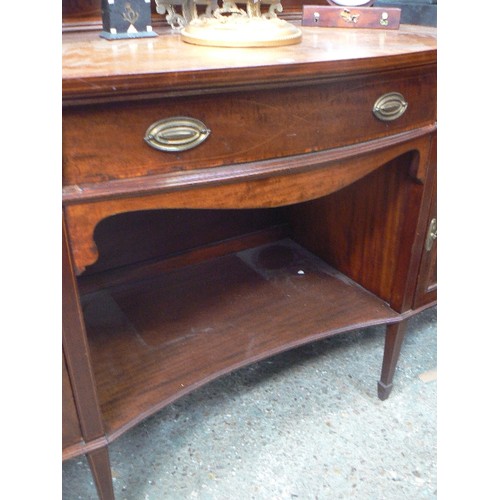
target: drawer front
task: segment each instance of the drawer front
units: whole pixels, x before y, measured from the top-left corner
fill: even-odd
[[[321,84],[218,94],[175,97],[146,101],[66,108],[63,113],[63,185],[95,183],[117,179],[132,178],[278,158],[358,143],[409,130],[434,122],[436,115],[436,85],[435,68],[429,67],[428,71],[408,70],[342,80]],[[160,151],[147,144],[144,138],[149,127],[156,122],[174,117],[190,117],[200,121],[210,130],[207,138],[191,149],[171,152]],[[373,110],[376,102],[387,93],[399,93],[408,104],[402,116],[387,121],[376,117]],[[392,101],[386,105],[390,115],[394,110]]]

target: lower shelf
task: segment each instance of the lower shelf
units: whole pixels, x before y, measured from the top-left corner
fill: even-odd
[[[292,241],[287,239],[160,274],[151,278],[93,292],[81,297],[88,334],[98,393],[108,437],[112,439],[170,402],[220,375],[285,350],[338,333],[371,325],[397,321],[400,317],[388,305]]]

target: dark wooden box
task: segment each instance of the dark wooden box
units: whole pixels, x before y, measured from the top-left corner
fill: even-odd
[[[156,35],[152,28],[151,19],[151,0],[102,0],[101,5],[103,28],[101,36],[107,39],[135,38],[142,37],[151,37]]]

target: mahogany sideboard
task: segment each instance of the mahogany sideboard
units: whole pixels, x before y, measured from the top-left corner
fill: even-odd
[[[157,38],[111,41],[100,39],[96,31],[63,33],[63,460],[86,454],[101,498],[114,498],[107,445],[142,420],[183,395],[221,375],[287,349],[340,333],[372,325],[387,325],[378,397],[388,398],[408,318],[436,302],[436,29],[402,25],[399,30],[304,28],[300,45],[253,49],[214,48],[189,45],[168,29],[159,29]],[[195,147],[180,151],[175,144],[196,141]],[[156,149],[154,140],[174,147],[167,151]]]

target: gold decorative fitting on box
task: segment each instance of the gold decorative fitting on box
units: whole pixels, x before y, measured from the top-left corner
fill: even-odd
[[[387,12],[383,12],[381,15],[380,20],[380,25],[384,26],[388,26],[389,22],[389,15]]]
[[[395,92],[391,92],[385,94],[378,98],[373,107],[373,113],[380,121],[391,121],[396,119],[403,115],[408,107],[408,103],[405,99],[402,94]]]
[[[144,139],[148,145],[161,151],[172,152],[182,152],[194,148],[206,140],[211,132],[204,123],[199,120],[189,117],[173,117],[160,120],[152,124],[147,130]]]
[[[350,23],[357,23],[360,16],[360,14],[352,14],[350,10],[346,8],[340,14],[340,16],[345,22]]]

